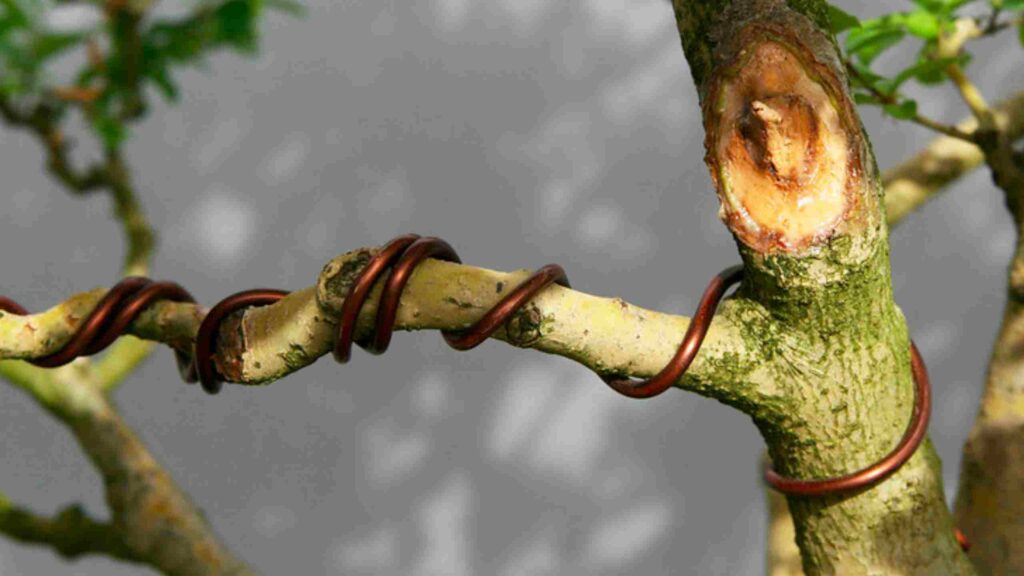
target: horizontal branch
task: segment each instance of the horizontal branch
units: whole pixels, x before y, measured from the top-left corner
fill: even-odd
[[[888,223],[892,226],[953,182],[984,163],[984,154],[978,146],[953,137],[943,136],[932,141],[924,150],[902,163],[886,171],[882,176]],[[1024,92],[1019,92],[993,106],[992,110],[997,127],[1005,131],[1010,140],[1017,140],[1024,136]],[[958,129],[969,134],[974,134],[978,126],[977,120],[972,117],[957,124]]]
[[[51,548],[66,558],[72,559],[87,555],[103,555],[122,560],[133,562],[144,562],[141,558],[127,546],[115,528],[108,524],[98,522],[92,519],[77,505],[66,507],[54,518],[42,516],[22,508],[13,506],[0,494],[0,533],[14,540],[27,544],[43,545]]]
[[[655,312],[631,305],[619,298],[605,298],[553,285],[537,296],[493,336],[502,341],[570,358],[600,373],[651,377],[669,362],[689,323],[688,318]],[[338,312],[350,285],[376,249],[360,249],[335,258],[325,267],[316,286],[299,290],[270,306],[249,308],[226,319],[220,327],[215,363],[228,382],[256,384],[274,381],[307,365],[331,350],[336,339]],[[396,330],[459,330],[469,327],[510,290],[529,276],[530,271],[503,272],[429,259],[418,265],[404,291],[397,313]],[[741,403],[757,401],[751,376],[761,364],[758,330],[767,329],[767,318],[757,306],[741,298],[723,301],[697,358],[679,384],[719,399]],[[32,359],[60,350],[106,291],[98,289],[76,295],[44,312],[33,315],[0,314],[0,358]],[[142,313],[128,329],[139,338],[162,342],[188,352],[206,310],[194,304],[159,302]],[[382,287],[378,281],[358,317],[355,334],[357,342],[370,334]]]

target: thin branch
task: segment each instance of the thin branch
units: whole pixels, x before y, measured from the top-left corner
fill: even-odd
[[[127,336],[113,343],[106,353],[94,361],[95,377],[99,388],[108,393],[116,388],[136,370],[155,350],[155,345],[151,342],[141,340],[131,336]]]
[[[18,542],[50,547],[65,558],[73,559],[88,555],[103,555],[125,561],[141,563],[145,560],[127,546],[121,536],[113,526],[93,520],[77,505],[67,507],[53,518],[38,515],[28,510],[13,505],[0,493],[0,533]]]
[[[957,138],[966,142],[974,142],[974,137],[955,126],[945,124],[916,112],[909,120],[926,128],[953,138]],[[849,59],[844,59],[845,67],[848,73],[880,103],[884,105],[899,104],[896,95],[881,91],[877,87],[861,74]]]
[[[960,65],[955,63],[947,65],[946,72],[953,82],[962,98],[979,122],[982,129],[988,129],[994,126],[991,110],[977,86],[968,78]]]
[[[62,111],[59,105],[49,102],[41,102],[28,111],[19,110],[16,105],[5,97],[0,96],[0,114],[10,126],[25,128],[34,134],[44,146],[48,154],[47,167],[50,173],[54,176],[72,192],[78,194],[83,194],[102,189],[106,184],[105,170],[101,163],[95,164],[84,170],[78,170],[72,164],[68,155],[69,144],[63,133],[54,123],[54,118],[59,116]]]
[[[979,127],[982,132],[988,132],[995,129],[995,123],[992,112],[980,91],[969,79],[955,58],[961,55],[964,45],[969,41],[982,36],[983,32],[974,18],[960,18],[954,22],[951,32],[939,34],[934,58],[954,60],[945,66],[945,73],[949,76],[961,97],[979,123]]]
[[[129,172],[119,150],[107,150],[106,167],[108,183],[114,203],[115,215],[121,226],[127,246],[122,272],[125,276],[138,275],[147,275],[150,261],[155,245],[155,234],[145,215],[135,193]]]
[[[1017,27],[1024,23],[1024,13],[1013,18],[1005,20],[997,21],[998,13],[994,12],[992,17],[986,24],[982,30],[981,35],[984,36],[990,36],[1008,29]]]
[[[985,155],[979,147],[957,138],[943,136],[932,141],[923,150],[900,164],[885,171],[882,176],[888,224],[892,226],[958,179],[985,163]],[[1019,92],[995,104],[992,109],[997,127],[1004,131],[1009,140],[1016,141],[1024,137],[1024,92]],[[957,124],[957,128],[973,137],[977,133],[978,121],[971,116]]]
[[[112,519],[108,526],[87,522],[71,509],[52,521],[29,515],[0,497],[0,532],[52,546],[65,555],[65,550],[92,551],[147,564],[165,574],[179,576],[240,576],[252,573],[224,547],[200,513],[118,414],[98,380],[98,375],[88,359],[79,359],[68,365],[50,370],[40,369],[21,361],[0,361],[0,374],[24,390],[68,428],[102,478]]]

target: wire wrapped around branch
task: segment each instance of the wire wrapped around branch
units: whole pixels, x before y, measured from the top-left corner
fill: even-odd
[[[427,258],[462,263],[454,249],[442,239],[408,234],[391,240],[364,265],[349,287],[338,319],[338,334],[333,351],[335,359],[342,364],[350,359],[357,318],[375,284],[383,278],[384,283],[371,337],[357,344],[375,355],[385,352],[390,343],[402,294],[415,268]],[[129,277],[116,284],[100,301],[68,343],[56,353],[31,361],[46,368],[66,364],[78,356],[95,354],[113,342],[146,307],[160,299],[194,303],[192,296],[182,287],[172,282],[155,282],[145,278]],[[800,480],[782,477],[767,465],[764,478],[775,489],[790,495],[815,496],[842,493],[872,486],[894,473],[912,456],[926,434],[931,402],[930,384],[923,361],[912,342],[912,368],[915,384],[915,400],[911,420],[900,443],[880,461],[853,473],[828,479]],[[696,312],[672,360],[654,378],[638,381],[606,375],[600,376],[613,390],[632,398],[650,398],[666,392],[685,373],[699,351],[717,307],[729,287],[742,281],[743,267],[734,265],[715,276],[705,290]],[[199,381],[206,392],[213,394],[220,391],[222,380],[214,362],[220,325],[227,316],[247,307],[274,304],[290,293],[282,290],[258,289],[235,293],[218,302],[205,316],[196,335],[193,358],[178,352],[179,371],[187,382]],[[551,263],[537,270],[479,318],[473,325],[461,331],[442,330],[446,342],[456,350],[469,350],[481,344],[538,294],[553,283],[570,287],[564,269]],[[0,309],[24,315],[27,311],[13,301],[0,296]],[[957,539],[966,550],[970,545],[958,530]]]

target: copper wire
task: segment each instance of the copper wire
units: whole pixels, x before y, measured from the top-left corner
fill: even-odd
[[[402,292],[416,267],[427,257],[452,262],[462,262],[449,244],[438,238],[407,234],[393,239],[374,255],[352,283],[340,310],[338,335],[332,355],[342,364],[350,359],[357,318],[374,285],[383,277],[384,282],[371,338],[358,344],[372,354],[382,354],[390,344]],[[172,282],[157,282],[141,277],[128,277],[111,288],[64,347],[51,355],[30,361],[38,366],[53,367],[68,363],[76,357],[95,354],[113,342],[144,309],[157,300],[195,302],[187,290]],[[925,366],[915,345],[911,342],[911,366],[916,389],[911,420],[899,444],[882,459],[858,471],[834,478],[803,480],[784,478],[767,465],[764,473],[765,481],[777,491],[796,496],[819,496],[844,493],[873,486],[898,470],[912,456],[926,434],[931,404],[930,384]],[[735,265],[717,274],[705,289],[697,309],[672,360],[654,377],[640,381],[609,375],[600,376],[612,389],[631,398],[650,398],[666,392],[682,377],[698,353],[718,305],[728,288],[742,280],[743,268]],[[177,350],[179,369],[186,382],[199,381],[206,392],[216,394],[223,382],[214,362],[216,340],[222,320],[245,307],[274,304],[289,293],[281,290],[257,289],[232,294],[212,307],[198,328],[192,360]],[[564,269],[552,263],[537,270],[470,326],[459,331],[441,331],[450,347],[464,351],[476,347],[512,318],[531,299],[552,284],[570,287]],[[12,300],[0,296],[0,309],[21,315],[28,312]],[[968,550],[970,545],[959,529],[955,534],[963,550]]]
[[[389,347],[401,294],[413,271],[420,262],[429,257],[452,262],[462,262],[448,243],[436,237],[421,237],[411,234],[396,238],[383,247],[370,261],[353,282],[342,306],[339,322],[339,334],[334,350],[334,358],[343,364],[349,360],[356,319],[373,285],[390,267],[391,271],[387,274],[378,309],[372,340],[360,346],[374,354],[382,354]],[[564,270],[560,266],[552,264],[540,269],[509,293],[473,325],[462,331],[442,331],[445,341],[453,348],[460,350],[472,349],[488,338],[529,300],[552,283],[569,286]]]
[[[911,341],[911,366],[915,389],[915,398],[910,422],[900,442],[882,459],[860,470],[840,476],[826,479],[801,480],[786,478],[774,471],[770,466],[766,466],[764,473],[766,482],[775,489],[786,494],[806,496],[816,496],[845,493],[871,486],[885,479],[901,467],[915,452],[920,443],[926,435],[931,405],[931,394],[930,383],[924,363],[915,344]]]
[[[217,373],[214,361],[216,338],[222,320],[232,313],[247,307],[273,304],[287,295],[287,291],[268,289],[251,289],[234,294],[218,302],[205,316],[197,332],[194,351],[194,364],[195,374],[204,390],[210,394],[219,393],[223,382]]]
[[[630,398],[645,399],[662,394],[674,385],[686,371],[696,356],[710,326],[714,313],[726,290],[741,280],[743,270],[740,264],[724,270],[714,277],[704,291],[695,314],[691,321],[674,357],[658,374],[647,380],[637,381],[605,375],[600,376],[612,389]]]
[[[116,284],[103,296],[78,329],[61,349],[49,355],[29,360],[33,364],[40,367],[51,368],[62,366],[81,356],[91,356],[103,350],[121,335],[138,315],[150,305],[159,300],[182,302],[196,302],[190,293],[175,282],[156,282],[144,277],[126,277]],[[175,350],[179,368],[183,378],[187,380],[192,370],[191,355]],[[30,313],[17,303],[5,297],[0,297],[0,309],[14,314],[25,315]]]

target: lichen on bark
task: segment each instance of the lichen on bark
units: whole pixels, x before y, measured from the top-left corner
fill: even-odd
[[[752,413],[777,470],[787,476],[806,479],[832,477],[855,471],[878,460],[896,444],[910,417],[913,391],[909,367],[909,341],[904,318],[893,301],[881,186],[868,142],[855,111],[827,20],[827,4],[812,0],[674,0],[682,43],[701,98],[706,134],[707,163],[722,203],[723,220],[734,234],[745,265],[745,277],[736,297],[761,305],[771,319],[775,330],[762,344],[774,381],[776,409]],[[955,542],[950,513],[944,502],[939,464],[932,446],[926,441],[911,460],[886,481],[858,493],[820,498],[789,497],[806,574],[969,574],[972,570]]]

